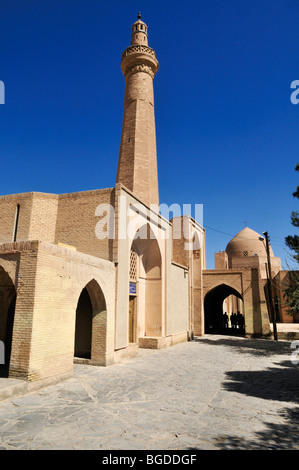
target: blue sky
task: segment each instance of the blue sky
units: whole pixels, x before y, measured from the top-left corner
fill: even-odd
[[[6,103],[0,106],[0,195],[32,191],[63,193],[110,187],[115,185],[122,122],[125,81],[120,68],[121,52],[130,45],[131,26],[140,10],[149,30],[149,45],[155,49],[160,66],[154,82],[160,203],[203,204],[207,243],[207,268],[214,268],[214,252],[224,250],[230,239],[247,225],[258,233],[268,230],[275,255],[280,256],[284,265],[287,258],[283,237],[296,231],[290,222],[290,211],[298,209],[298,201],[291,196],[298,183],[298,174],[293,170],[299,159],[299,106],[291,103],[291,82],[299,79],[299,0],[226,0],[166,1],[34,0],[2,0],[0,6],[1,80],[5,83]]]

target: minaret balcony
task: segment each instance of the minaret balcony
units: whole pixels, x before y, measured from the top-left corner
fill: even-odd
[[[137,54],[143,53],[147,54],[155,58],[156,60],[156,55],[155,51],[151,48],[147,46],[143,45],[132,45],[134,46],[129,46],[122,54],[122,59],[127,56],[135,53],[139,53]]]

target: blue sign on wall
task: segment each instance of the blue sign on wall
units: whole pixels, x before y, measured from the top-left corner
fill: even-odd
[[[130,281],[129,288],[129,293],[132,294],[136,294],[136,284],[131,282]]]

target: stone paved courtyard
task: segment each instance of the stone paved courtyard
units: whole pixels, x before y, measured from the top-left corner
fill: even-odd
[[[162,350],[140,350],[138,356],[123,363],[104,368],[80,365],[75,365],[74,377],[67,380],[19,398],[12,398],[0,403],[0,449],[84,449],[127,450],[254,449],[299,449],[298,433],[299,421],[299,366],[291,363],[291,343],[284,341],[255,340],[228,336],[216,336],[208,335],[194,341],[177,345],[171,348]]]

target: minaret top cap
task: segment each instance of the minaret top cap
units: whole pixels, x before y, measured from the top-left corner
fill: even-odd
[[[147,26],[141,19],[141,13],[139,12],[138,11],[137,20],[134,24],[133,23],[132,30],[131,45],[141,44],[144,45],[148,45],[147,34],[148,27]]]

